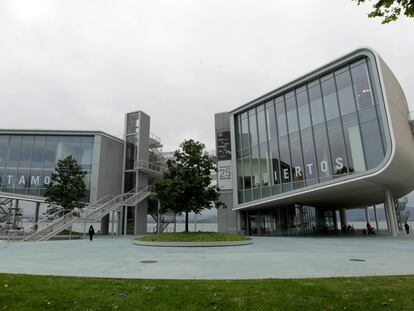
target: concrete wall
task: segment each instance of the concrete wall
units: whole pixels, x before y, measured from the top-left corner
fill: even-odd
[[[220,193],[220,200],[226,205],[226,209],[221,207],[217,210],[218,222],[218,232],[231,232],[235,233],[239,232],[238,216],[238,212],[232,210],[234,205],[233,202],[233,190],[221,190]],[[230,122],[229,115],[227,112],[215,114],[215,133],[222,131],[230,131]],[[216,151],[217,149],[217,141],[216,143]],[[232,155],[233,158],[236,155]],[[233,165],[233,171],[235,168]]]

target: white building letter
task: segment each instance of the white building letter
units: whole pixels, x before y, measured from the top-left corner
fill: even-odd
[[[302,176],[301,167],[297,166],[295,168],[295,173],[296,177],[298,177]]]
[[[19,180],[18,184],[20,185],[24,185],[25,183],[25,177],[26,176],[22,175]]]
[[[7,184],[10,185],[12,184],[12,180],[14,176],[12,175],[7,175]]]
[[[326,161],[321,161],[320,163],[322,173],[323,172],[328,172],[328,162]]]
[[[309,173],[310,175],[314,174],[312,172],[313,163],[306,164],[307,168],[308,166]]]
[[[288,169],[285,169],[283,170],[284,174],[284,179],[287,180],[289,179],[289,176]]]
[[[44,179],[44,183],[45,185],[49,185],[50,183],[50,176],[46,176]]]
[[[39,185],[40,181],[40,176],[31,176],[31,185]]]
[[[337,165],[335,166],[336,170],[339,170],[343,168],[344,167],[343,163],[343,159],[341,157],[337,157],[339,158],[336,158],[336,163]]]

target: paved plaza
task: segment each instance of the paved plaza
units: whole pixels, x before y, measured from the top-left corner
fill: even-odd
[[[199,247],[180,248],[164,247],[133,246],[131,237],[99,237],[92,242],[85,240],[35,242],[24,242],[7,243],[0,240],[0,272],[55,275],[130,278],[159,279],[245,279],[268,278],[294,278],[350,276],[388,275],[414,274],[414,237],[402,235],[396,238],[386,236],[285,237],[253,237],[255,244],[246,246],[205,248]]]

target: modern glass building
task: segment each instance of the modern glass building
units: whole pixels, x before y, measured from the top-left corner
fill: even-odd
[[[87,190],[85,194],[85,200],[89,202],[91,183],[90,179],[92,168],[92,154],[94,143],[94,135],[36,135],[0,134],[0,191],[3,192],[24,194],[38,196],[42,196],[44,189],[50,182],[50,178],[57,164],[58,160],[70,155],[76,159],[86,173],[85,178],[85,182]]]
[[[403,196],[414,188],[414,183],[403,178],[414,172],[414,145],[409,123],[408,107],[402,90],[392,72],[377,54],[370,49],[360,49],[312,72],[284,86],[238,108],[229,113],[229,128],[232,134],[233,203],[238,230],[253,234],[289,234],[291,230],[305,234],[319,231],[334,230],[336,225],[336,210],[368,206]]]

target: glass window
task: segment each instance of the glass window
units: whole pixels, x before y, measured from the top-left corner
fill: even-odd
[[[248,121],[247,116],[247,112],[246,112],[241,115],[241,125],[242,137],[242,141],[243,155],[249,155],[250,153],[249,149],[250,145],[249,136]]]
[[[244,188],[243,177],[243,169],[242,171],[243,165],[243,160],[237,160],[237,186],[239,190]]]
[[[33,145],[34,137],[32,136],[23,136],[20,155],[19,164],[20,167],[29,167],[31,160]]]
[[[44,149],[46,140],[46,136],[35,136],[34,140],[32,157],[31,166],[32,167],[37,168],[41,168],[43,165],[43,161]]]
[[[291,148],[292,166],[292,173],[294,184],[294,188],[304,187],[303,179],[304,181],[304,171],[302,155],[302,149],[301,145],[300,140],[294,140],[296,141],[291,141],[290,148]]]
[[[258,138],[257,127],[256,114],[255,109],[251,109],[249,112],[249,122],[250,136],[251,146],[255,146],[258,145]]]
[[[243,161],[243,165],[244,183],[244,189],[249,189],[252,187],[251,176],[251,171],[250,160],[249,158],[245,158]]]
[[[309,106],[308,98],[306,90],[296,94],[297,99],[298,109],[299,120],[300,128],[302,129],[309,128],[311,125],[310,113]]]
[[[342,116],[347,114],[355,112],[355,103],[353,91],[351,78],[349,70],[347,70],[335,76],[336,83],[338,92],[339,104]]]
[[[348,173],[348,166],[346,153],[345,148],[344,138],[341,127],[334,128],[328,129],[328,133],[329,139],[332,162],[333,174],[336,175],[340,175]]]
[[[271,101],[266,104],[266,105],[267,133],[269,142],[272,141],[276,141],[277,139],[277,130],[275,114],[274,106],[272,101]]]
[[[259,143],[263,143],[267,141],[266,122],[265,116],[265,112],[263,109],[263,107],[260,111],[258,107],[257,118],[258,125],[259,139]]]
[[[251,165],[252,173],[251,172],[252,180],[252,186],[255,187],[260,187],[260,166],[259,149],[259,145],[258,147],[257,145],[252,147]]]
[[[242,146],[241,145],[241,138],[240,140],[241,134],[241,128],[240,115],[235,115],[234,119],[235,123],[235,132],[236,146],[236,150],[241,150]]]
[[[2,163],[6,162],[7,158],[8,149],[9,145],[9,136],[7,135],[0,135],[0,163]]]
[[[267,143],[262,143],[260,146],[260,169],[261,175],[260,173],[261,179],[261,185],[264,186],[268,186],[270,185],[269,168],[269,154],[268,150]]]
[[[58,138],[59,137],[52,136],[48,136],[45,144],[44,159],[44,167],[49,168],[55,168],[57,161]]]
[[[287,144],[281,144],[280,149],[280,167],[281,177],[282,183],[290,183],[291,181],[291,163],[289,145]]]
[[[359,110],[369,107],[373,105],[372,92],[369,80],[367,67],[365,62],[361,64],[352,68],[351,67],[351,72],[354,88],[355,96],[357,100],[358,111]]]
[[[316,132],[315,133],[315,145],[316,153],[318,164],[318,171],[319,177],[321,182],[327,180],[332,175],[330,166],[331,160],[330,162],[329,146],[328,141],[327,134],[325,130],[321,130]]]
[[[320,89],[319,84],[317,85],[309,88],[309,96],[312,119],[313,125],[316,125],[321,123],[325,121],[324,112],[322,102]]]
[[[374,168],[378,166],[384,158],[384,152],[378,124],[377,119],[372,121],[361,124],[361,131],[364,148],[365,156],[368,169]]]
[[[287,135],[286,113],[285,106],[283,101],[276,103],[276,112],[277,118],[278,132],[279,136],[283,136]]]
[[[10,167],[17,167],[18,160],[19,160],[22,137],[23,136],[14,136],[14,135],[10,137],[9,153],[8,155],[7,166]]]
[[[360,132],[359,125],[351,125],[344,128],[345,142],[348,156],[349,166],[349,173],[356,172],[360,172],[365,170],[365,165],[364,154]]]
[[[307,184],[313,184],[317,182],[317,180],[318,174],[317,176],[318,166],[316,161],[315,150],[312,136],[307,138],[302,140],[303,151],[304,163],[304,169],[307,182]]]
[[[329,79],[323,81],[322,83],[323,103],[324,101],[326,120],[331,120],[339,117],[339,112],[336,94],[335,84],[333,78],[329,78]]]
[[[298,131],[299,128],[298,123],[298,119],[295,96],[293,92],[291,92],[286,95],[286,102],[287,118],[289,133],[293,133]]]

